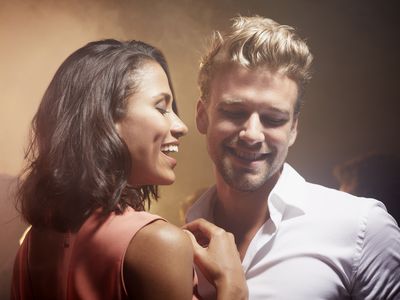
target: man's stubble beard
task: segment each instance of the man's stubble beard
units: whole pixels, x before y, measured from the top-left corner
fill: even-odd
[[[266,167],[264,170],[260,171],[261,173],[252,174],[243,170],[236,169],[232,166],[226,165],[229,164],[221,160],[216,167],[217,171],[222,177],[227,185],[236,190],[243,192],[253,192],[259,189],[263,186],[280,170],[281,166],[273,168],[270,162],[266,161]]]

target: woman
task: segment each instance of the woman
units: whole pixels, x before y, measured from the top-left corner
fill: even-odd
[[[14,299],[192,299],[194,289],[193,258],[208,279],[217,287],[219,299],[242,299],[248,296],[239,258],[231,235],[205,221],[199,221],[187,227],[206,238],[207,248],[198,245],[193,235],[189,236],[161,218],[143,211],[146,202],[158,197],[157,185],[173,183],[175,179],[174,168],[177,161],[169,154],[178,151],[180,137],[187,133],[187,128],[178,117],[174,94],[166,62],[161,52],[153,47],[139,41],[123,42],[105,40],[90,43],[73,53],[58,69],[43,98],[32,124],[31,142],[27,152],[28,164],[19,189],[19,204],[23,216],[32,226],[17,256],[14,269],[12,292]]]

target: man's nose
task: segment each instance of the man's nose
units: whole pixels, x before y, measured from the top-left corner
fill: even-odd
[[[258,143],[263,142],[265,138],[263,131],[263,126],[258,113],[252,113],[243,125],[243,127],[239,134],[239,138],[248,144],[252,145]]]

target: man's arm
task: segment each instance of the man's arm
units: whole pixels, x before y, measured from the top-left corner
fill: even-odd
[[[371,208],[365,223],[364,239],[361,239],[359,256],[356,262],[357,268],[354,279],[352,293],[353,299],[400,299],[400,230],[393,218],[381,207],[377,205]]]

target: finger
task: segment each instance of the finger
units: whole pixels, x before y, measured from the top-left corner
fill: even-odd
[[[208,246],[209,242],[209,239],[205,237],[204,236],[201,232],[193,232],[193,233],[186,229],[183,229],[183,230],[190,238],[192,242],[194,248],[197,246],[204,248]]]
[[[221,228],[209,222],[204,219],[197,219],[183,226],[183,228],[188,230],[192,232],[200,232],[204,235],[210,240],[211,236],[225,231]]]
[[[203,249],[202,248],[197,242],[196,238],[189,230],[183,229],[183,232],[186,233],[192,243],[193,249],[196,252],[201,250],[199,249]]]

